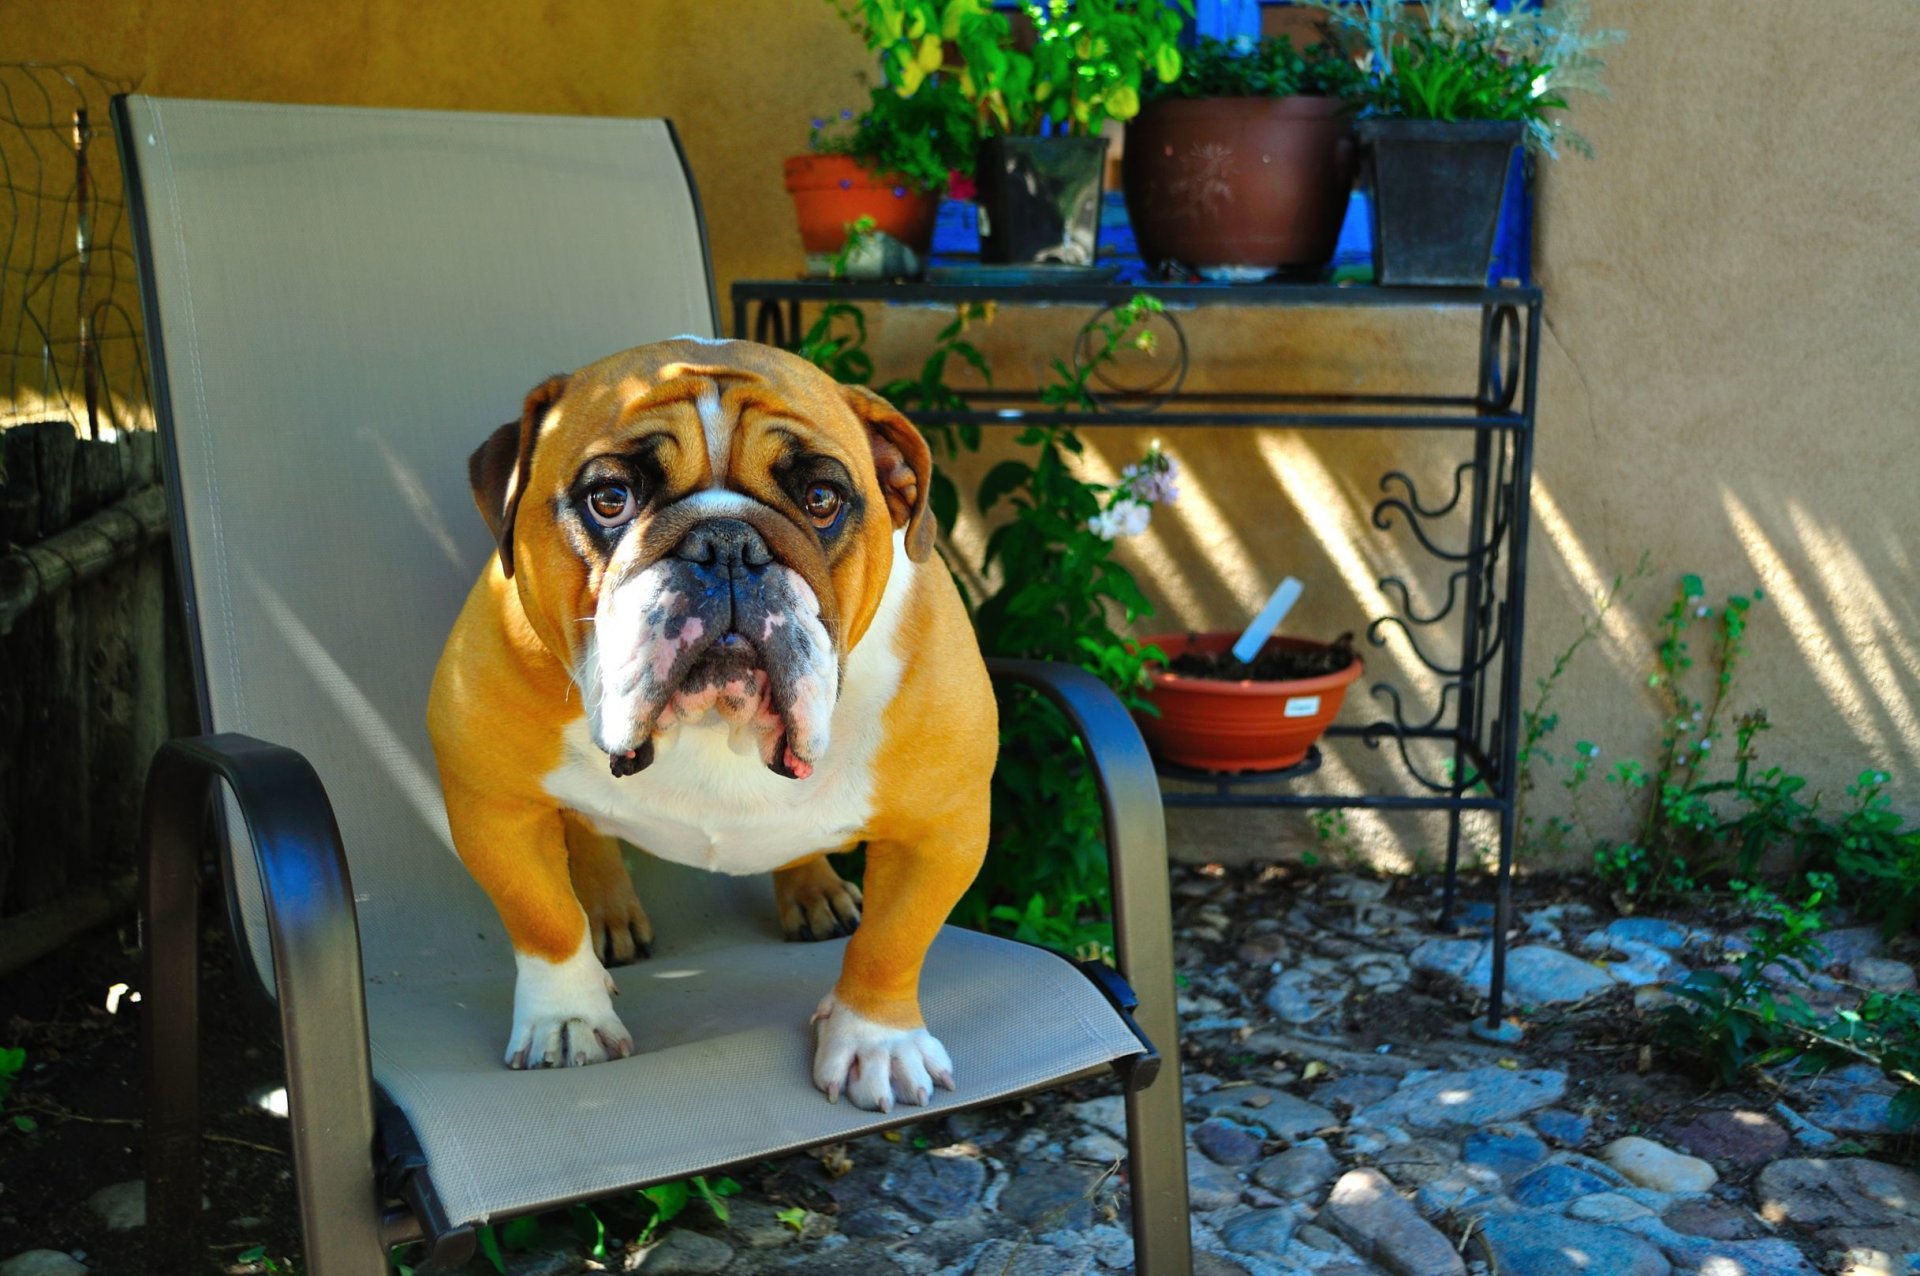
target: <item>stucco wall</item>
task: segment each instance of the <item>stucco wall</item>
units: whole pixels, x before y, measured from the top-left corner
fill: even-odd
[[[1920,103],[1903,89],[1920,39],[1901,0],[1832,0],[1811,23],[1802,8],[1737,0],[1600,0],[1599,19],[1632,35],[1611,57],[1612,99],[1580,103],[1579,122],[1601,157],[1552,165],[1542,179],[1538,273],[1548,292],[1528,642],[1530,680],[1578,630],[1588,598],[1645,551],[1656,573],[1569,672],[1558,694],[1562,739],[1600,742],[1607,760],[1649,752],[1659,731],[1647,683],[1648,627],[1683,570],[1702,574],[1713,597],[1762,584],[1768,595],[1751,632],[1740,700],[1771,711],[1766,756],[1804,771],[1832,795],[1865,765],[1893,771],[1903,809],[1920,809],[1914,544],[1920,523],[1910,439],[1920,417],[1920,361],[1913,359],[1920,274]],[[727,3],[312,3],[18,0],[0,9],[0,45],[12,58],[83,60],[159,94],[499,110],[671,115],[679,124],[705,199],[719,280],[793,274],[799,254],[778,160],[803,145],[808,117],[857,102],[862,53],[824,0],[731,0]],[[1395,465],[1438,484],[1464,440],[1209,431],[1167,438],[1188,468],[1187,499],[1129,551],[1172,628],[1234,625],[1284,571],[1308,582],[1297,629],[1330,634],[1382,610],[1375,578],[1406,565],[1406,539],[1368,526],[1377,475]],[[1257,377],[1289,386],[1471,385],[1471,326],[1423,311],[1375,319],[1351,313],[1191,317],[1198,383],[1230,388]],[[1081,318],[1003,315],[981,335],[1005,385],[1034,376]],[[1299,818],[1182,817],[1175,834],[1190,855],[1270,854],[1302,834]],[[1354,832],[1369,851],[1404,860],[1438,845],[1432,823],[1355,819]],[[886,316],[875,341],[885,363],[910,361],[942,316],[900,311]],[[1143,446],[1149,432],[1094,430],[1095,466],[1116,469]],[[1333,781],[1390,784],[1392,772],[1360,750],[1331,767]],[[1589,812],[1601,832],[1624,824],[1611,795],[1595,785]],[[970,519],[960,544],[977,548],[981,529]],[[1406,674],[1392,649],[1374,667]]]

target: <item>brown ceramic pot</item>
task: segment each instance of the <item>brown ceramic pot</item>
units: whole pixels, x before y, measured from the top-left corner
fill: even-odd
[[[1150,104],[1127,126],[1124,190],[1129,215],[1142,257],[1151,264],[1176,263],[1210,277],[1252,280],[1277,272],[1300,274],[1318,271],[1332,258],[1352,188],[1356,157],[1352,123],[1337,98],[1295,96],[1283,98],[1164,99]]]

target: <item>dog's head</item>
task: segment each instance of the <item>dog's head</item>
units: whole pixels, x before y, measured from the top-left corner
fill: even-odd
[[[932,553],[935,528],[928,506],[930,455],[922,436],[901,414],[872,392],[840,385],[804,360],[762,344],[683,338],[629,350],[541,384],[528,395],[520,419],[498,428],[469,461],[474,497],[498,542],[498,570],[510,579],[540,640],[568,667],[584,698],[590,731],[618,776],[650,763],[657,733],[716,714],[777,773],[805,779],[826,748],[845,658],[867,630],[890,577],[897,535],[915,562]]]

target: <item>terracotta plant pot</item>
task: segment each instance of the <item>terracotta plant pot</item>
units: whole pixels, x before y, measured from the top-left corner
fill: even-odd
[[[1362,674],[1364,664],[1357,656],[1346,669],[1332,674],[1295,680],[1226,682],[1180,675],[1159,669],[1151,671],[1153,686],[1146,698],[1161,712],[1159,717],[1139,715],[1138,725],[1154,753],[1166,762],[1216,772],[1278,770],[1298,764],[1339,712],[1348,686]],[[1142,637],[1141,642],[1159,646],[1171,660],[1188,650],[1211,653],[1227,650],[1238,637],[1238,632],[1215,631]],[[1275,637],[1266,646],[1302,650],[1326,646],[1303,639]]]
[[[920,192],[890,177],[872,174],[847,156],[810,154],[788,158],[784,163],[785,185],[795,204],[803,246],[808,254],[828,254],[838,252],[846,242],[846,226],[864,215],[872,217],[876,228],[909,247],[924,260],[930,252],[940,200],[940,192]]]
[[[1143,258],[1156,267],[1170,262],[1210,277],[1249,282],[1277,273],[1316,274],[1332,258],[1351,193],[1356,164],[1353,126],[1338,99],[1309,96],[1277,98],[1162,99],[1149,104],[1127,127],[1124,189],[1129,217]]]

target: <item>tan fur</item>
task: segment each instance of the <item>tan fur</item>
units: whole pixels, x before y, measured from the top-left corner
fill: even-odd
[[[878,396],[850,393],[792,355],[749,343],[704,344],[686,341],[646,346],[599,361],[535,392],[524,420],[497,436],[501,467],[510,442],[518,474],[510,507],[485,513],[504,524],[502,550],[477,580],[451,634],[433,684],[429,718],[457,851],[497,907],[517,952],[559,963],[577,950],[584,932],[602,953],[647,943],[652,931],[610,842],[545,795],[541,780],[560,757],[562,729],[583,711],[569,670],[580,659],[585,617],[593,616],[600,580],[562,532],[551,511],[585,461],[614,443],[662,434],[658,457],[673,491],[722,486],[784,509],[791,504],[770,471],[790,436],[845,463],[871,512],[856,541],[830,566],[797,526],[763,528],[778,557],[814,585],[843,658],[868,632],[893,566],[892,534],[904,526],[910,556],[923,559],[932,541],[925,442]],[[796,860],[774,879],[779,909],[812,919],[850,902],[862,912],[834,992],[844,1004],[881,1024],[919,1026],[918,981],[927,947],[978,870],[987,839],[989,777],[998,747],[995,708],[983,662],[958,593],[937,557],[916,573],[893,645],[904,661],[900,685],[885,714],[871,818],[858,836],[869,845],[864,896],[844,887],[820,853],[844,848],[794,846]],[[711,387],[737,422],[723,475],[713,473],[695,399]]]

